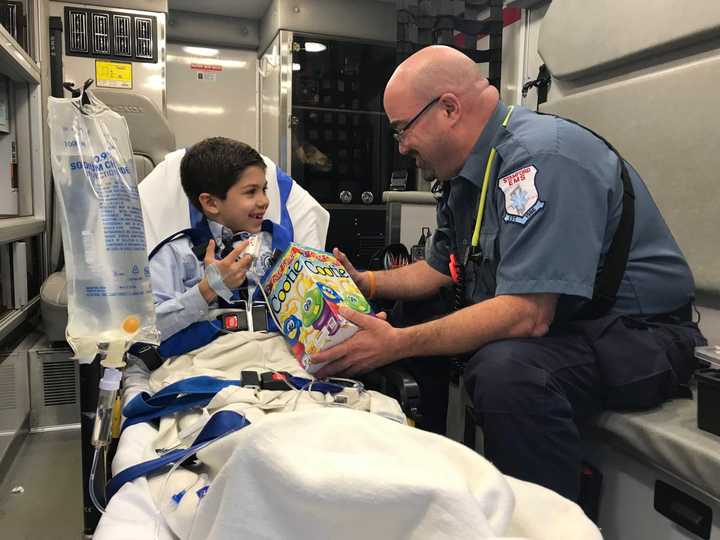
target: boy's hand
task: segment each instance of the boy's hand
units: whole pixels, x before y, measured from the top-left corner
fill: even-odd
[[[216,265],[221,275],[226,286],[231,289],[235,288],[242,284],[245,280],[247,271],[253,260],[252,256],[243,256],[242,253],[247,247],[250,241],[246,240],[241,242],[224,258],[220,260],[215,259],[215,240],[210,240],[207,247],[204,259],[204,263],[206,268],[212,264]],[[200,292],[208,303],[215,299],[217,295],[209,286],[205,275],[199,284]]]
[[[367,272],[358,272],[344,253],[337,248],[333,248],[333,254],[347,271],[352,279],[366,298],[368,297],[370,290],[370,284],[367,276]]]

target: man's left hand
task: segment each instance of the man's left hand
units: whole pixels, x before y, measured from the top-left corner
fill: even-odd
[[[401,358],[402,354],[399,331],[387,322],[385,313],[380,313],[375,316],[365,315],[342,305],[340,309],[340,315],[360,328],[358,332],[345,342],[312,356],[311,360],[313,364],[329,362],[314,375],[319,378],[338,375],[353,376],[366,373]]]

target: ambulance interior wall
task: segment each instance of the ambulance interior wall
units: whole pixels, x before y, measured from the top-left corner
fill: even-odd
[[[258,144],[257,97],[257,51],[225,47],[210,47],[193,44],[169,43],[167,55],[167,114],[169,123],[175,135],[178,148],[187,147],[207,137],[222,136],[239,140],[257,148]]]
[[[720,29],[720,13],[714,0],[699,0],[690,4],[679,0],[663,0],[658,9],[650,10],[638,3],[616,0],[580,6],[572,0],[553,0],[543,21],[538,49],[553,75],[553,82],[544,111],[572,118],[603,134],[640,173],[689,263],[694,274],[699,304],[704,312],[700,325],[711,343],[720,344],[720,312],[716,311],[720,306],[720,269],[717,263],[718,232],[720,224],[717,202],[720,198],[720,184],[717,180],[720,158],[717,148],[717,127],[720,123],[720,110],[717,105],[717,88],[720,84],[720,44],[716,38]],[[604,36],[619,36],[608,41]]]

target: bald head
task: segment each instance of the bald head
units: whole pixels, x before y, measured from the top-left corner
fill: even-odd
[[[468,57],[462,53],[450,47],[437,45],[424,48],[414,54],[400,64],[391,77],[386,87],[385,94],[385,100],[392,98],[394,94],[402,94],[407,98],[409,93],[415,98],[421,101],[426,101],[446,92],[460,94],[469,88],[478,85],[487,86],[487,81],[481,74],[476,64]]]
[[[384,107],[392,127],[398,132],[399,150],[402,154],[415,158],[418,167],[431,176],[444,180],[458,172],[497,105],[499,98],[497,91],[483,76],[474,61],[458,50],[445,46],[429,46],[415,53],[398,66],[387,84],[384,95]]]

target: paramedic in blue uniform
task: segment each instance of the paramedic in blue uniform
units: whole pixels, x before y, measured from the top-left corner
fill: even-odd
[[[314,357],[315,362],[327,362],[318,375],[355,375],[404,358],[432,357],[436,365],[450,366],[452,356],[468,358],[463,377],[485,437],[485,456],[506,474],[546,486],[573,500],[578,498],[580,474],[579,422],[607,408],[650,408],[673,396],[693,370],[692,347],[704,341],[691,317],[694,281],[687,263],[639,174],[625,161],[634,214],[627,257],[622,262],[615,299],[604,311],[600,300],[593,300],[623,214],[624,194],[621,159],[604,141],[577,124],[522,108],[506,106],[469,58],[449,47],[429,46],[399,65],[386,87],[384,105],[402,153],[414,157],[419,167],[441,181],[443,189],[437,212],[437,226],[425,261],[384,272],[358,272],[341,252],[336,252],[366,295],[408,301],[430,298],[452,283],[454,274],[464,281],[460,308],[444,317],[402,328],[379,319],[345,310],[344,314],[362,329],[351,339]],[[434,404],[443,412],[447,402]]]

